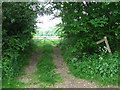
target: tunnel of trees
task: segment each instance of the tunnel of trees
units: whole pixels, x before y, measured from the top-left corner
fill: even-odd
[[[33,46],[31,42],[33,36],[35,32],[36,26],[35,27],[37,15],[52,14],[54,14],[56,18],[57,17],[61,17],[62,21],[62,23],[58,24],[59,30],[58,28],[59,35],[62,39],[59,45],[67,62],[70,66],[71,70],[75,76],[80,77],[79,73],[89,73],[90,77],[92,75],[98,74],[98,72],[101,77],[106,77],[109,79],[113,78],[113,81],[117,79],[119,70],[118,69],[118,63],[119,65],[118,59],[120,52],[120,46],[119,48],[120,42],[120,17],[119,19],[120,13],[120,3],[118,2],[85,2],[87,3],[79,2],[53,2],[49,3],[49,7],[45,8],[48,3],[46,4],[37,3],[33,2],[21,2],[23,3],[15,2],[10,2],[8,3],[6,2],[2,3],[2,22],[3,20],[2,27],[2,71],[3,79],[11,80],[15,77],[19,75],[19,71],[21,71],[32,51],[33,50]],[[99,40],[104,38],[105,35],[108,39],[109,43],[112,53],[112,56],[107,55],[110,54],[104,49],[105,43],[97,44],[95,43]],[[99,55],[103,55],[103,57],[108,57],[106,56],[113,58],[104,61],[100,61],[98,62],[91,57],[94,56],[94,58],[99,58]],[[98,67],[95,71],[91,70],[88,71],[84,68],[92,66],[94,66],[95,63]],[[78,68],[77,64],[79,63],[83,63],[81,67],[79,72],[74,72],[75,69]],[[58,10],[60,12],[59,15],[53,12],[54,10]],[[107,62],[108,66],[108,67],[102,64]],[[91,63],[85,63],[91,59]]]

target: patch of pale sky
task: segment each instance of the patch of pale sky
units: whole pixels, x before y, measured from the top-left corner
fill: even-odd
[[[56,25],[60,23],[61,23],[61,18],[59,18],[51,19],[55,16],[51,15],[45,15],[43,16],[38,16],[37,21],[39,23],[36,24],[38,28],[41,28],[41,30],[48,30],[50,28],[55,28]]]

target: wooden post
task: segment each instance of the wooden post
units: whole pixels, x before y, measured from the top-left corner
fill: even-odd
[[[46,37],[44,37],[44,45],[45,43]]]
[[[108,37],[104,37],[105,43],[107,47],[107,49],[110,54],[111,56],[112,54],[108,41],[107,38]]]
[[[103,42],[104,41],[106,40],[104,39],[102,39],[98,41],[95,43],[99,44]]]
[[[108,41],[106,36],[105,35],[104,39],[102,39],[96,42],[98,44],[99,44],[105,41],[106,46],[108,51],[110,54],[111,56],[112,54]]]

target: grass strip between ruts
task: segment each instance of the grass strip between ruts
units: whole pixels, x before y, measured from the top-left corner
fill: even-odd
[[[42,55],[40,60],[39,61],[37,65],[37,73],[39,74],[39,78],[38,79],[42,82],[44,83],[41,85],[43,88],[48,86],[53,85],[59,80],[57,79],[61,79],[60,78],[58,75],[60,74],[56,74],[54,70],[56,67],[54,64],[52,55],[51,55],[53,52],[53,46],[50,44],[45,44],[43,47]]]

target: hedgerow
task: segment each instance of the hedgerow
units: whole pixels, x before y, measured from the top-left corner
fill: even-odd
[[[3,21],[2,26],[2,42],[3,40],[2,47],[3,51],[2,64],[2,70],[3,80],[10,80],[14,78],[14,77],[19,75],[19,73],[23,67],[23,66],[27,64],[27,60],[29,56],[30,56],[33,49],[31,42],[32,37],[35,32],[35,26],[37,15],[37,9],[35,9],[33,8],[39,7],[37,3],[31,3],[33,2],[28,3],[12,2],[6,3],[8,2],[5,2],[3,3],[2,4]]]
[[[119,54],[120,50],[119,46],[120,42],[120,37],[119,22],[120,24],[119,16],[120,14],[119,9],[120,3],[118,2],[63,2],[55,3],[54,1],[53,6],[54,8],[60,11],[60,14],[57,16],[62,18],[62,23],[58,25],[59,29],[58,30],[59,34],[62,39],[61,43],[60,45],[66,60],[69,64],[71,72],[76,76],[81,78],[89,76],[89,78],[96,77],[99,75],[101,80],[103,79],[103,82],[110,82],[109,84],[114,84],[111,82],[117,83],[118,79],[118,59],[119,61],[118,55],[112,55],[116,57],[115,58],[111,58],[113,57],[111,56],[107,57],[107,52],[105,48],[105,44],[104,42],[100,44],[96,44],[97,41],[103,39],[105,35],[108,39],[112,53],[118,52]],[[106,56],[107,58],[100,61],[97,57],[102,54],[101,53],[104,55],[100,57]],[[105,78],[111,80],[104,80]],[[108,65],[109,66],[104,66],[104,65]],[[104,79],[104,75],[106,75],[105,77]]]

